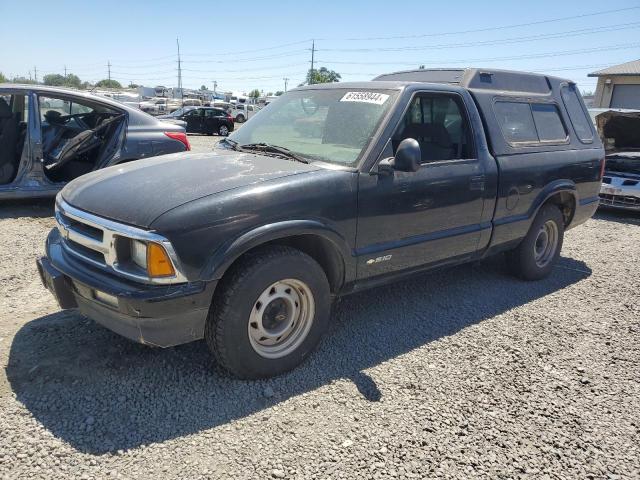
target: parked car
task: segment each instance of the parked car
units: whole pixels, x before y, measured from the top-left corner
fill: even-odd
[[[222,109],[227,113],[231,115],[232,115],[233,110],[233,106],[231,103],[215,100],[211,106]]]
[[[253,116],[259,109],[255,105],[245,104],[236,104],[233,106],[233,110],[231,114],[234,118],[236,122],[241,123],[245,122]]]
[[[640,110],[607,110],[596,115],[595,120],[598,132],[605,146],[606,158],[606,165],[600,195],[600,206],[626,210],[640,211]]]
[[[204,105],[200,99],[189,98],[185,98],[185,99],[178,101],[178,104],[184,107],[199,107]]]
[[[181,121],[186,123],[186,129],[187,133],[202,133],[210,135],[217,134],[222,136],[226,136],[234,130],[234,125],[233,118],[222,109],[211,107],[185,107],[180,115],[172,115],[172,119]]]
[[[168,113],[170,110],[170,99],[163,97],[153,98],[138,103],[138,108],[144,112],[149,114],[156,115],[164,113]]]
[[[367,288],[384,285],[411,274],[507,252],[510,268],[523,280],[538,280],[550,274],[559,256],[565,231],[586,221],[596,211],[605,155],[574,82],[555,77],[505,71],[469,69],[448,72],[423,70],[385,75],[379,81],[312,85],[287,92],[208,154],[192,155],[185,169],[182,155],[166,156],[161,166],[146,160],[133,166],[96,172],[71,182],[57,197],[57,226],[47,238],[46,255],[38,263],[44,284],[54,293],[62,308],[75,308],[118,333],[139,342],[166,347],[204,338],[221,366],[242,378],[268,377],[290,370],[308,357],[327,328],[333,298]],[[389,285],[388,301],[397,301]]]
[[[18,198],[52,196],[69,181],[88,172],[108,166],[142,158],[189,150],[190,146],[184,130],[179,126],[159,121],[140,111],[108,98],[63,88],[29,85],[0,84],[0,198]]]
[[[154,118],[156,118],[163,121],[173,123],[181,126],[186,129],[187,123],[180,118],[187,112],[197,108],[192,106],[187,106],[185,107],[180,107],[168,114],[159,115]]]

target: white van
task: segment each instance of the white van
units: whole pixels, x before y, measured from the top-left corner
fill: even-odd
[[[237,104],[233,106],[233,110],[231,114],[234,118],[236,122],[240,123],[244,122],[253,116],[260,109],[256,105],[248,104]]]

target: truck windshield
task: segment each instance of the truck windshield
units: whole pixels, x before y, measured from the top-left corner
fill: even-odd
[[[379,124],[394,102],[398,92],[391,90],[353,89],[332,89],[325,89],[293,91],[283,95],[256,114],[248,123],[234,133],[230,138],[240,146],[250,144],[267,144],[285,148],[301,157],[311,160],[316,160],[348,166],[354,166],[358,161],[363,151],[371,140]]]

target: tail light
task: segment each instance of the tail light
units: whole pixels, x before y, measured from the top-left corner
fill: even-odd
[[[231,121],[233,121],[233,117],[229,114],[227,114],[227,119]]]
[[[605,170],[606,160],[604,156],[601,160],[600,167],[600,172],[599,179],[601,180],[603,178]]]
[[[186,151],[190,151],[191,147],[187,136],[186,133],[182,132],[164,132],[165,135],[170,138],[174,140],[176,140],[184,144],[185,146]]]

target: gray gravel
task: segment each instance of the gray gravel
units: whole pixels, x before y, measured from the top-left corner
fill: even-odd
[[[344,298],[334,309],[332,329],[317,352],[298,370],[268,382],[233,381],[217,370],[203,342],[162,350],[130,343],[72,311],[60,312],[39,283],[33,262],[51,225],[51,203],[0,206],[0,359],[7,377],[0,375],[0,478],[435,478],[640,478],[640,307],[638,303],[640,252],[640,217],[605,213],[567,235],[561,261],[549,279],[535,283],[518,282],[506,274],[502,257]]]

